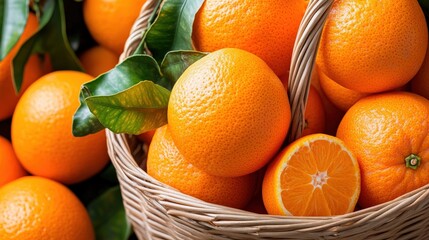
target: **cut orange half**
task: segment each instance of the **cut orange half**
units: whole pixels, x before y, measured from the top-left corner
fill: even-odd
[[[327,216],[344,214],[353,211],[356,205],[360,192],[360,172],[357,160],[340,139],[336,137],[324,134],[311,134],[296,140],[279,153],[267,169],[264,177],[262,189],[264,204],[268,213],[275,215],[312,216]]]

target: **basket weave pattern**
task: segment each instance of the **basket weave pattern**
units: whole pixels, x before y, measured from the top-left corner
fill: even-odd
[[[139,239],[303,239],[429,239],[429,184],[392,201],[366,209],[339,216],[325,217],[287,217],[258,214],[208,203],[181,193],[149,176],[139,165],[144,166],[145,151],[134,137],[123,134],[115,134],[106,130],[109,155],[117,172],[127,215]],[[292,114],[292,120],[288,142],[300,136],[303,126],[303,118],[315,56],[323,25],[333,0],[311,0],[300,26],[294,51],[290,73],[288,94],[290,99]],[[159,2],[155,0],[147,0],[131,31],[120,60],[123,60],[137,48],[151,14]]]

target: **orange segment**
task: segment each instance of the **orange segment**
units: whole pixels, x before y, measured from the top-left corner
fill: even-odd
[[[269,214],[282,215],[307,216],[325,216],[345,214],[354,210],[360,193],[360,172],[357,160],[340,139],[326,134],[312,134],[301,138],[293,142],[282,151],[278,155],[268,167],[264,177],[262,189],[264,204]]]

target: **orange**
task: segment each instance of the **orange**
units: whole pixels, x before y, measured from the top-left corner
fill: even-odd
[[[11,182],[0,188],[0,239],[5,240],[34,240],[36,239],[91,240],[95,239],[95,233],[89,216],[84,206],[74,194],[67,188],[63,185],[54,181],[45,178],[34,176],[26,176]]]
[[[21,165],[13,149],[11,142],[7,139],[1,136],[0,137],[0,167],[1,171],[0,178],[0,187],[9,182],[16,179],[21,177],[27,175],[25,169]]]
[[[187,161],[196,167],[212,175],[228,177],[242,176],[256,171],[261,168],[274,156],[281,146],[285,138],[290,124],[291,114],[287,94],[281,81],[268,66],[265,62],[255,55],[239,49],[228,48],[213,52],[193,64],[183,73],[174,86],[171,93],[167,111],[168,121],[172,136],[176,145]]]
[[[345,214],[353,211],[356,205],[360,191],[360,172],[358,163],[354,155],[345,145],[341,140],[333,136],[324,134],[311,134],[298,139],[290,144],[282,151],[277,156],[269,165],[263,180],[262,191],[264,204],[269,214],[280,215],[307,216],[327,216]]]
[[[325,130],[325,112],[322,100],[318,92],[314,86],[310,86],[309,93],[305,110],[304,117],[305,121],[305,125],[303,130],[301,136],[303,136],[315,133],[323,133]]]
[[[0,120],[6,119],[12,116],[13,112],[18,101],[20,97],[25,90],[30,85],[43,74],[42,68],[42,64],[40,60],[37,56],[31,56],[28,61],[26,67],[25,65],[22,87],[18,96],[16,93],[13,84],[12,79],[12,75],[11,68],[12,60],[15,56],[19,49],[22,45],[33,33],[37,31],[38,25],[37,19],[34,14],[30,13],[28,19],[27,23],[23,32],[20,38],[16,44],[4,59],[0,61],[0,101],[1,105],[0,110]]]
[[[324,133],[331,135],[335,135],[336,133],[337,128],[344,114],[344,112],[337,108],[327,97],[324,92],[321,88],[320,83],[320,78],[316,70],[314,70],[312,76],[311,80],[311,84],[317,91],[322,101],[323,107],[325,111],[325,129]]]
[[[196,15],[193,27],[193,38],[196,49],[201,51],[210,52],[224,48],[237,48],[245,50],[257,55],[265,61],[279,77],[284,74],[289,70],[292,51],[299,25],[305,11],[307,4],[305,0],[288,0],[290,1],[278,0],[267,1],[251,0],[244,1],[236,0],[206,0]]]
[[[317,64],[327,76],[346,88],[361,92],[380,92],[394,89],[405,85],[418,71],[423,61],[428,43],[428,31],[424,15],[418,1],[403,0],[389,1],[370,0],[366,1],[354,0],[336,0],[333,4],[323,30],[317,60]]]
[[[421,67],[417,73],[413,78],[411,81],[411,91],[420,95],[428,99],[429,99],[429,49],[426,53],[425,58]]]
[[[360,100],[350,108],[343,118],[338,128],[337,134],[357,157],[361,168],[362,178],[362,190],[358,205],[364,208],[389,201],[419,187],[429,183],[429,100],[415,94],[404,92],[392,92],[390,93],[378,94],[369,96]]]
[[[332,103],[339,109],[344,112],[345,112],[355,103],[360,99],[364,97],[369,95],[369,93],[364,93],[352,90],[344,87],[339,84],[335,81],[331,79],[318,69],[319,79],[320,85],[322,90],[331,103]]]
[[[81,63],[88,74],[92,76],[96,77],[110,70],[115,67],[119,60],[119,56],[115,53],[104,47],[100,46],[95,46],[88,49],[82,53],[79,57]]]
[[[85,23],[91,35],[97,43],[109,49],[118,55],[122,53],[126,40],[130,33],[133,24],[139,15],[141,8],[146,1],[147,0],[129,0],[125,1],[121,0],[85,0],[83,3],[83,14]]]
[[[43,76],[30,86],[19,101],[12,119],[11,130],[12,143],[18,157],[25,169],[34,175],[43,176],[67,184],[80,182],[94,175],[102,169],[109,161],[107,150],[105,132],[100,132],[82,137],[73,137],[72,132],[72,117],[79,105],[79,92],[82,84],[93,79],[93,77],[84,73],[73,71],[56,71]]]
[[[152,143],[149,148],[147,163],[147,173],[159,181],[177,189],[184,193],[208,202],[236,208],[243,208],[249,201],[255,192],[256,180],[256,175],[252,174],[239,177],[230,178],[226,177],[219,177],[208,174],[198,169],[188,162],[179,151],[172,140],[170,131],[168,125],[165,125],[157,129],[153,138]]]

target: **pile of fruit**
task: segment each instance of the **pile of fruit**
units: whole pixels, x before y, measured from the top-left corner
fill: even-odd
[[[290,142],[286,140],[291,127],[291,110],[288,93],[288,80],[293,48],[301,20],[309,3],[305,0],[238,1],[216,0],[166,0],[156,6],[136,50],[117,64],[132,26],[145,0],[122,1],[88,0],[71,4],[82,20],[74,24],[79,31],[66,31],[67,11],[62,0],[46,0],[20,4],[21,9],[9,8],[21,14],[11,15],[0,23],[9,33],[1,35],[0,117],[5,138],[0,139],[0,239],[66,239],[104,239],[108,232],[91,211],[91,207],[101,212],[102,198],[97,198],[85,207],[77,185],[99,178],[114,170],[109,161],[104,130],[135,135],[147,149],[146,160],[138,163],[151,177],[186,194],[208,202],[264,214],[302,216],[330,216],[348,213],[390,201],[429,183],[429,73],[428,28],[425,12],[429,5],[425,1],[407,0],[334,1],[322,33],[306,104],[304,128],[299,138]],[[123,223],[118,231],[123,239],[129,238],[131,229],[125,219],[122,204],[118,202]],[[22,24],[6,29],[12,20]],[[113,181],[115,192],[120,200],[117,182]]]

